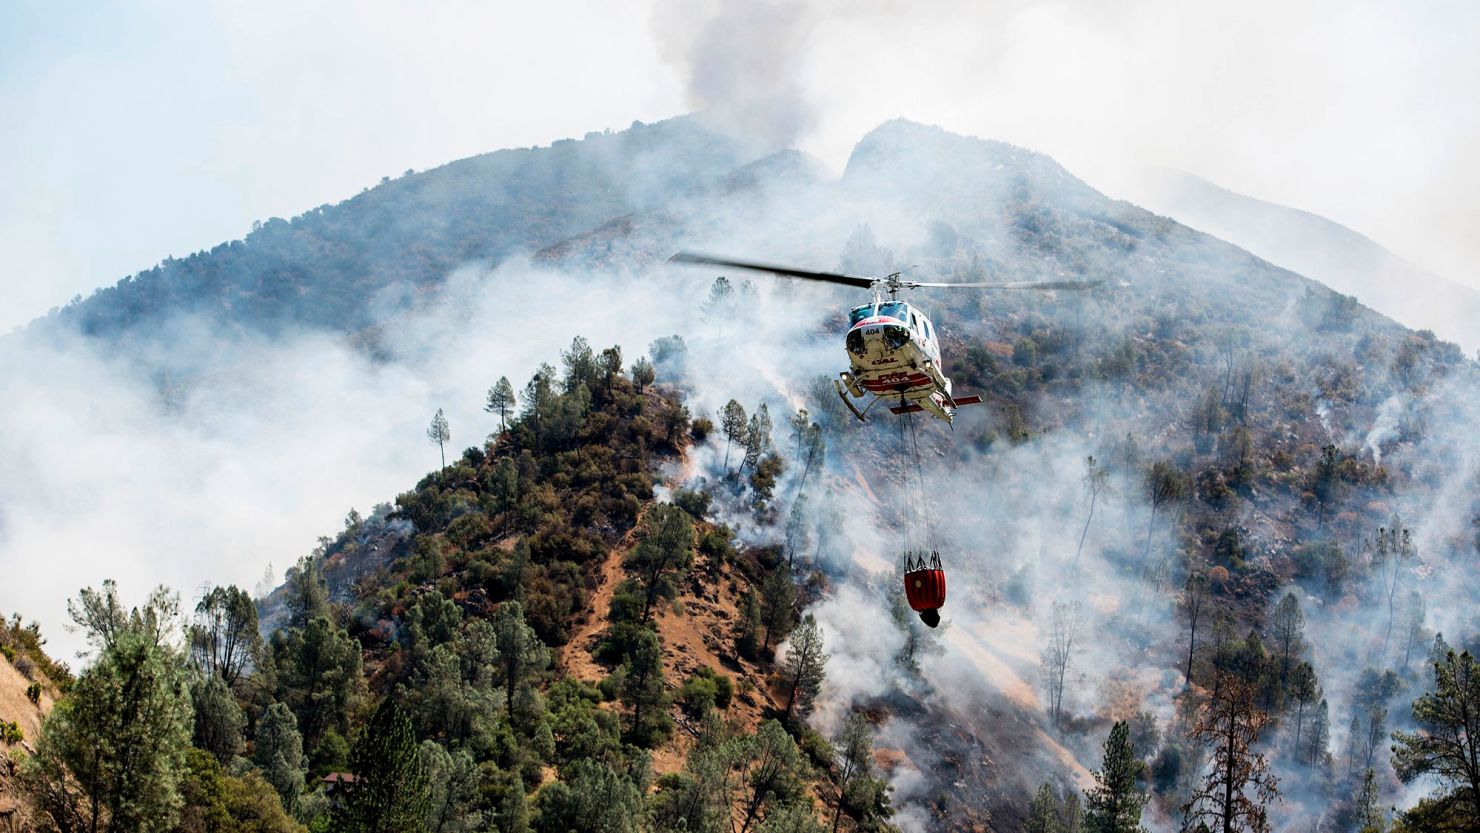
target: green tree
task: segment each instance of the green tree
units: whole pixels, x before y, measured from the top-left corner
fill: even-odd
[[[802,460],[803,442],[810,424],[810,417],[806,408],[801,408],[786,420],[794,432],[796,451],[795,457],[799,464]]]
[[[721,430],[726,440],[726,451],[723,466],[728,473],[728,463],[730,451],[732,444],[739,442],[743,443],[748,429],[748,425],[744,407],[733,398],[719,412]]]
[[[1047,782],[1040,786],[1029,805],[1028,815],[1024,823],[1024,833],[1064,833],[1060,815],[1060,804],[1052,788]]]
[[[645,357],[640,357],[633,364],[631,368],[632,380],[639,394],[644,392],[647,387],[653,384],[656,374],[652,363]]]
[[[346,631],[326,618],[320,617],[309,622],[305,629],[292,628],[272,634],[271,649],[276,679],[276,699],[287,704],[297,716],[301,732],[307,744],[312,747],[327,730],[332,729],[346,735],[348,728],[348,712],[363,683],[361,675],[361,655],[359,647]]]
[[[194,716],[192,742],[196,747],[211,753],[222,764],[227,764],[241,751],[242,735],[245,725],[245,714],[237,703],[225,681],[215,674],[208,674],[193,680],[190,690]]]
[[[844,810],[855,820],[856,829],[877,829],[891,814],[887,801],[887,787],[872,774],[873,748],[873,727],[862,713],[853,713],[833,742],[834,758],[832,769],[838,794],[831,825],[831,833],[837,833]]]
[[[354,787],[333,814],[332,829],[338,833],[400,833],[421,829],[425,820],[428,797],[427,775],[422,766],[411,723],[393,699],[387,698],[380,703],[373,717],[353,746],[351,753],[351,766],[355,779]]]
[[[550,662],[549,651],[525,619],[523,607],[518,601],[503,602],[494,617],[494,633],[499,679],[505,691],[506,714],[510,720],[514,719],[515,695],[521,686],[527,685],[531,678],[543,672]]]
[[[1288,591],[1282,598],[1273,612],[1270,625],[1274,642],[1274,647],[1280,658],[1279,680],[1282,689],[1288,689],[1290,677],[1291,664],[1298,659],[1305,649],[1304,628],[1305,620],[1297,595],[1292,591]]]
[[[825,665],[828,658],[820,628],[811,614],[807,614],[790,638],[781,671],[786,700],[783,710],[784,717],[790,721],[794,715],[804,717],[809,714],[814,700],[826,675]]]
[[[691,563],[694,532],[691,516],[681,508],[668,503],[660,503],[650,507],[644,515],[639,534],[639,541],[625,561],[627,568],[635,573],[643,594],[643,604],[640,621],[648,623],[654,603],[660,599],[671,599],[677,594],[678,584]]]
[[[204,594],[195,609],[195,620],[189,629],[192,655],[196,663],[208,673],[219,675],[230,686],[234,686],[242,673],[249,668],[261,645],[256,607],[248,593],[233,585],[215,587]]]
[[[786,636],[794,625],[796,620],[796,587],[789,570],[778,567],[769,574],[762,585],[761,591],[760,608],[763,629],[760,647],[763,651],[768,651],[775,640]]]
[[[1382,810],[1381,799],[1378,789],[1374,770],[1369,768],[1364,771],[1363,779],[1354,798],[1359,833],[1386,833],[1387,823],[1386,813]]]
[[[327,584],[317,559],[313,556],[304,556],[295,566],[288,569],[284,582],[285,593],[284,606],[288,613],[287,627],[303,629],[314,619],[331,616]]]
[[[517,399],[511,383],[506,376],[501,376],[499,380],[488,390],[484,410],[489,413],[498,415],[500,420],[500,431],[505,430],[508,417],[517,406]]]
[[[739,655],[747,659],[755,659],[759,656],[762,627],[762,607],[754,592],[748,589],[742,595],[738,605],[736,629],[734,633],[736,650]]]
[[[451,437],[449,424],[444,414],[443,409],[439,408],[436,413],[427,431],[427,436],[430,441],[439,446],[442,468],[446,469],[445,454],[445,444],[450,441]]]
[[[536,804],[537,810],[533,828],[541,833],[640,833],[645,809],[641,792],[633,782],[600,761],[576,760],[565,769],[563,780],[551,783],[540,791]]]
[[[474,806],[478,797],[478,768],[472,757],[465,751],[449,752],[438,743],[426,739],[417,749],[429,788],[426,818],[422,829],[431,833],[467,833],[483,830],[483,816]]]
[[[1140,821],[1142,810],[1147,799],[1136,787],[1143,764],[1135,758],[1129,736],[1129,727],[1127,721],[1119,721],[1114,724],[1105,744],[1101,770],[1094,772],[1095,784],[1086,794],[1084,824],[1087,833],[1141,833]]]
[[[590,390],[595,389],[598,379],[598,363],[594,352],[585,338],[578,335],[573,339],[570,347],[561,353],[561,359],[565,369],[564,384],[566,393],[572,393],[582,386]]]
[[[257,772],[247,772],[239,777],[228,772],[209,754],[199,749],[190,749],[187,754],[180,790],[184,805],[174,833],[303,833],[304,828],[287,815],[272,787]]]
[[[796,744],[781,724],[774,720],[764,720],[755,734],[747,738],[740,756],[740,769],[744,776],[744,785],[740,803],[742,818],[738,833],[746,833],[767,807],[782,805],[801,792],[800,774],[804,765]]]
[[[1435,810],[1463,820],[1472,828],[1480,825],[1480,671],[1474,657],[1467,651],[1458,655],[1448,649],[1442,658],[1433,664],[1435,680],[1433,690],[1426,692],[1414,701],[1412,709],[1419,731],[1411,733],[1397,732],[1393,734],[1393,765],[1405,784],[1425,775],[1436,777],[1446,790],[1430,797]]]
[[[666,711],[668,697],[663,679],[662,652],[657,634],[646,628],[639,632],[625,663],[619,670],[621,701],[633,711],[631,736],[641,746],[649,747],[666,736],[671,723]]]
[[[1295,730],[1293,744],[1297,760],[1301,759],[1300,755],[1302,734],[1306,709],[1321,699],[1321,689],[1314,669],[1309,662],[1302,661],[1293,668],[1290,675],[1290,693],[1296,705]]]
[[[796,553],[807,549],[810,545],[809,520],[807,509],[806,495],[802,492],[795,500],[789,513],[785,531],[785,539],[788,569],[794,566]]]
[[[166,831],[175,825],[181,805],[179,784],[191,733],[191,708],[186,683],[184,650],[178,643],[178,599],[162,587],[154,592],[144,607],[125,612],[117,597],[116,586],[109,580],[101,590],[87,589],[68,605],[71,616],[97,651],[96,657],[44,721],[35,754],[25,761],[23,779],[37,807],[58,829],[104,831],[110,833]]]
[[[305,783],[304,757],[302,739],[297,727],[297,720],[284,703],[273,703],[267,707],[257,721],[254,739],[252,760],[279,796],[283,807],[290,812],[296,811]]]

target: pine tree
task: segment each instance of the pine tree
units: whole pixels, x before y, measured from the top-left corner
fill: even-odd
[[[782,713],[788,721],[795,715],[804,717],[810,712],[812,704],[826,675],[825,665],[828,658],[820,630],[812,614],[807,614],[791,637],[782,667],[783,686],[788,695]]]
[[[761,589],[761,615],[764,628],[760,648],[768,652],[774,640],[787,636],[794,624],[796,613],[796,587],[788,569],[777,568],[768,575]]]
[[[632,709],[631,735],[640,746],[649,747],[666,736],[672,722],[666,712],[668,697],[663,678],[662,653],[657,634],[644,628],[639,634],[627,661],[620,670],[622,703]]]
[[[1421,731],[1413,733],[1398,732],[1393,735],[1393,763],[1399,777],[1407,784],[1423,775],[1432,775],[1451,790],[1434,798],[1457,818],[1462,819],[1474,829],[1480,826],[1480,665],[1467,650],[1457,656],[1453,650],[1446,650],[1441,660],[1434,663],[1434,689],[1423,694],[1413,702],[1413,717]]]
[[[645,357],[640,357],[633,364],[631,368],[632,380],[639,394],[655,381],[656,374],[653,364]]]
[[[1268,809],[1279,797],[1276,778],[1270,774],[1263,756],[1254,750],[1269,717],[1255,706],[1253,686],[1235,674],[1219,671],[1214,682],[1211,699],[1205,707],[1190,735],[1194,741],[1213,751],[1213,762],[1204,780],[1184,809],[1183,831],[1194,830],[1201,823],[1223,833],[1269,833]]]
[[[500,420],[500,431],[505,430],[508,416],[517,407],[517,401],[513,387],[508,378],[504,375],[488,391],[484,410],[489,413],[498,415]]]
[[[228,764],[239,752],[242,745],[242,733],[246,722],[245,715],[222,677],[213,674],[196,677],[191,686],[191,700],[194,714],[192,742],[196,747],[211,753],[220,764]]]
[[[1282,691],[1288,688],[1291,665],[1305,649],[1304,631],[1305,619],[1296,594],[1292,591],[1286,593],[1276,607],[1271,618],[1271,629],[1274,640],[1274,646],[1280,657],[1280,674],[1279,679]]]
[[[428,439],[439,446],[439,452],[441,456],[442,468],[446,468],[445,455],[445,445],[451,438],[449,425],[442,409],[439,408],[436,413],[427,431]]]
[[[273,703],[267,707],[257,721],[254,739],[252,760],[277,792],[285,809],[293,813],[296,809],[305,784],[304,760],[302,740],[297,727],[297,720],[287,706],[281,703]]]
[[[203,670],[221,677],[231,687],[256,657],[261,644],[256,608],[249,594],[234,585],[215,587],[205,593],[197,605],[195,621],[189,629],[193,659]]]
[[[1381,807],[1381,801],[1374,770],[1370,768],[1365,770],[1362,782],[1354,799],[1359,833],[1386,833],[1386,816]]]
[[[1028,815],[1023,827],[1024,833],[1064,833],[1060,818],[1060,804],[1049,783],[1043,783],[1035,794],[1029,805]]]
[[[728,463],[731,446],[735,443],[744,441],[748,426],[747,419],[743,406],[732,398],[719,412],[721,430],[726,440],[726,451],[723,466],[728,473]]]
[[[191,707],[185,679],[183,649],[173,641],[178,615],[178,600],[162,587],[154,592],[145,606],[126,611],[117,600],[116,586],[110,581],[100,590],[87,589],[68,606],[70,615],[98,652],[94,662],[81,673],[68,694],[45,718],[35,753],[24,761],[22,780],[39,810],[59,828],[162,833],[174,827],[181,805],[179,788],[191,734]]]
[[[680,507],[667,503],[661,503],[650,507],[643,517],[638,543],[626,560],[626,567],[636,574],[643,596],[643,606],[639,621],[648,623],[654,605],[660,598],[671,599],[676,595],[678,583],[691,563],[694,533],[691,516]]]
[[[528,678],[543,671],[549,665],[550,659],[549,651],[525,619],[522,604],[513,600],[502,603],[494,617],[494,627],[500,679],[505,691],[506,715],[513,721],[515,695],[520,686],[526,683]]]
[[[385,698],[351,750],[351,767],[356,780],[344,803],[333,812],[332,829],[337,833],[398,833],[423,829],[428,798],[427,778],[420,759],[411,723],[393,699]]]
[[[1147,798],[1135,788],[1143,764],[1135,758],[1129,738],[1129,729],[1127,721],[1118,721],[1113,727],[1104,745],[1102,768],[1094,773],[1096,784],[1086,793],[1085,814],[1085,829],[1090,833],[1139,833],[1142,809]]]

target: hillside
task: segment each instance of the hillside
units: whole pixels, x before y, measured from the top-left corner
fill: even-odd
[[[1241,195],[1185,172],[1163,171],[1151,176],[1145,188],[1134,195],[1137,200],[1153,209],[1240,246],[1261,257],[1315,279],[1415,329],[1428,329],[1461,345],[1468,353],[1480,349],[1480,337],[1476,337],[1474,322],[1480,319],[1480,292],[1428,272],[1390,252],[1367,237],[1316,214]]]
[[[10,824],[12,829],[31,829],[32,815],[15,781],[16,767],[24,755],[33,754],[43,719],[70,685],[72,678],[66,666],[57,663],[46,655],[37,625],[24,626],[17,614],[9,621],[0,622],[0,824]]]
[[[551,154],[519,217],[562,216],[549,232],[524,236],[460,287],[428,266],[418,303],[343,317],[346,340],[384,366],[435,376],[472,411],[500,370],[461,359],[492,343],[561,353],[561,368],[539,367],[498,429],[388,504],[350,517],[254,609],[265,638],[257,672],[232,686],[245,718],[233,742],[256,761],[269,710],[294,725],[311,781],[278,791],[302,823],[329,818],[334,799],[316,779],[354,764],[380,778],[351,748],[394,702],[427,765],[457,787],[440,794],[472,828],[527,816],[537,830],[595,829],[581,820],[601,807],[615,829],[808,830],[842,806],[842,828],[923,830],[1017,830],[1044,807],[1081,806],[1113,726],[1128,731],[1149,828],[1177,830],[1208,771],[1197,725],[1230,696],[1263,727],[1250,747],[1281,779],[1283,829],[1351,819],[1365,771],[1383,800],[1414,802],[1380,744],[1392,730],[1413,730],[1412,702],[1434,684],[1423,658],[1480,642],[1472,570],[1480,525],[1480,371],[1454,344],[1408,329],[1340,292],[1175,221],[1098,193],[1043,154],[895,120],[863,136],[838,182],[793,151],[752,160],[719,153],[642,201],[568,205],[585,187],[587,149],[638,141],[598,136]],[[956,389],[985,396],[952,426],[881,418],[860,425],[842,410],[827,378],[843,366],[842,311],[859,294],[659,265],[680,247],[873,274],[904,268],[925,281],[1095,279],[1093,293],[917,292],[913,298],[936,322]],[[939,549],[952,587],[941,631],[926,631],[901,604],[896,571],[902,549]],[[462,211],[397,190],[398,180],[361,196],[418,227],[462,220]],[[598,352],[572,331],[591,306],[623,345]],[[307,256],[297,283],[336,285],[342,270]],[[823,679],[791,660],[819,641],[828,656]],[[318,302],[287,301],[260,320],[320,315]],[[489,294],[518,311],[472,305]],[[252,448],[290,467],[289,452]],[[178,309],[161,295],[151,316]]]

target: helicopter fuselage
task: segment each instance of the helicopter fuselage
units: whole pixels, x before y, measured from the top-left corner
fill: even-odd
[[[850,328],[844,339],[851,370],[840,375],[846,390],[856,398],[869,394],[898,403],[898,407],[907,410],[923,410],[938,418],[950,421],[957,403],[951,398],[951,382],[941,369],[940,347],[932,322],[919,309],[904,301],[878,300],[871,304],[853,309],[850,315]]]

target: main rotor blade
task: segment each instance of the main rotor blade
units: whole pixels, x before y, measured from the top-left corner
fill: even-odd
[[[670,258],[669,262],[719,266],[771,273],[782,276],[815,280],[864,288],[869,288],[881,279],[837,273],[811,271],[776,265],[735,260],[685,251],[681,251]]]
[[[921,282],[907,281],[905,287],[942,288],[1008,289],[1013,290],[1023,289],[1032,290],[1087,290],[1101,285],[1103,281],[1052,281],[1040,282],[1030,281],[999,283],[971,282],[965,283]]]

